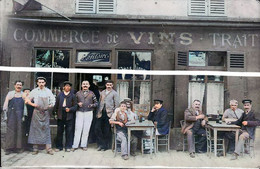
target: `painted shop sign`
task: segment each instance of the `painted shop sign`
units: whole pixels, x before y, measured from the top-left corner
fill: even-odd
[[[92,62],[110,62],[110,52],[108,51],[82,51],[77,53],[77,63]]]
[[[22,41],[33,42],[47,42],[66,43],[73,44],[71,43],[88,44],[98,44],[105,41],[105,43],[110,44],[119,44],[120,40],[125,41],[127,37],[130,42],[137,45],[144,44],[152,45],[157,44],[174,44],[178,43],[185,46],[191,45],[195,40],[200,41],[206,40],[211,42],[213,46],[227,46],[236,48],[241,47],[255,47],[257,46],[256,42],[259,41],[259,35],[251,33],[245,34],[216,33],[207,33],[207,37],[201,38],[196,37],[190,32],[182,32],[178,33],[174,32],[134,32],[130,31],[123,35],[115,31],[111,32],[109,31],[105,33],[98,30],[76,30],[54,29],[28,29],[16,28],[13,33],[14,40],[18,42]]]

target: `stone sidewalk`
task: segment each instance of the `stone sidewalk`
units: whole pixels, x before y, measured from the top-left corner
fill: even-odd
[[[153,167],[157,168],[188,167],[194,167],[196,168],[201,167],[205,168],[210,167],[224,168],[222,167],[251,168],[260,168],[260,151],[259,140],[256,147],[255,154],[256,154],[254,158],[249,157],[249,155],[245,155],[234,162],[230,160],[231,156],[229,153],[226,157],[214,157],[213,154],[210,158],[206,153],[204,154],[196,154],[196,157],[193,159],[189,157],[188,152],[178,152],[172,149],[169,153],[167,152],[160,152],[155,155],[150,156],[149,154],[141,155],[140,151],[136,157],[131,156],[129,160],[123,160],[120,156],[120,152],[115,158],[112,151],[108,150],[104,152],[100,152],[96,150],[96,144],[90,144],[88,150],[84,151],[80,149],[73,152],[63,152],[65,151],[58,152],[53,155],[48,155],[45,150],[40,151],[39,155],[33,155],[27,151],[20,154],[16,154],[4,155],[3,149],[1,149],[1,164],[3,168],[7,168],[11,167],[18,168],[25,168],[29,167],[36,168],[44,168],[42,167],[50,168],[51,166],[55,168],[79,168],[125,168],[123,167],[132,168],[139,168],[144,167],[149,168]]]

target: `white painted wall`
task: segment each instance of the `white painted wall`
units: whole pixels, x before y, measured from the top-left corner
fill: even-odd
[[[188,17],[188,0],[117,0],[116,9],[116,13],[114,14],[121,15],[132,15],[151,16],[149,15],[158,16],[175,16]],[[226,11],[227,17],[236,18],[260,18],[260,3],[255,0],[226,0]],[[52,8],[61,13],[69,16],[75,14],[75,0],[36,0],[38,1],[51,8]],[[12,1],[10,0],[7,1],[3,0],[2,2],[4,2],[6,11],[11,12],[12,10]],[[43,7],[43,10],[38,12],[55,13]],[[83,16],[86,14],[78,14]]]

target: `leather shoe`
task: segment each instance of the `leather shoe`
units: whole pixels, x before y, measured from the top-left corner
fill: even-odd
[[[136,156],[135,152],[130,152],[130,155],[135,157]]]
[[[97,151],[101,151],[103,149],[99,146],[97,149]]]
[[[7,151],[6,150],[5,155],[8,155],[12,153],[12,151]]]
[[[233,152],[231,159],[232,160],[236,160],[238,156],[238,154],[234,153]]]
[[[87,151],[87,147],[83,147],[83,149],[82,147],[83,151]]]
[[[71,150],[73,153],[76,149],[77,148],[72,148]]]
[[[71,151],[71,149],[67,149],[64,151],[69,152]]]
[[[129,159],[128,155],[123,155],[122,157],[124,160],[128,160]]]
[[[190,153],[190,157],[193,158],[195,158],[195,153]]]
[[[32,154],[33,155],[37,155],[38,153],[38,149],[37,151],[33,151]]]

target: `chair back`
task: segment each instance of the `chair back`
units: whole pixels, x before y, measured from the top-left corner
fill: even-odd
[[[185,121],[183,120],[180,121],[181,128],[183,128]]]

